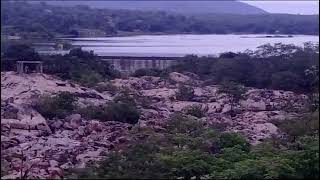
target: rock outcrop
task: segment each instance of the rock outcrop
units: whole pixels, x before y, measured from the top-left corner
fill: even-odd
[[[1,72],[1,79],[1,159],[7,170],[7,175],[2,177],[3,179],[21,177],[21,169],[26,178],[62,178],[64,170],[73,167],[84,167],[87,162],[99,160],[112,150],[126,144],[130,139],[129,132],[133,125],[117,122],[102,122],[91,119],[86,119],[79,114],[72,114],[63,119],[46,119],[31,107],[31,103],[37,97],[44,94],[53,95],[59,92],[67,91],[79,96],[78,105],[85,106],[90,104],[99,105],[111,101],[114,93],[100,92],[66,81],[60,80],[50,75],[30,74],[22,76],[12,72]],[[223,127],[227,130],[242,133],[253,144],[257,144],[265,139],[280,133],[277,127],[273,124],[274,120],[282,120],[295,115],[304,109],[307,99],[306,95],[301,95],[291,92],[249,88],[240,103],[232,104],[228,95],[219,93],[217,85],[206,85],[195,75],[191,73],[170,73],[169,79],[147,76],[139,78],[130,77],[126,79],[117,79],[110,81],[111,85],[121,88],[128,88],[137,98],[140,110],[142,114],[139,121],[135,126],[148,126],[160,130],[164,122],[175,112],[183,112],[190,106],[199,106],[205,113],[203,120],[212,125]],[[193,86],[195,97],[193,101],[179,101],[175,99],[175,94],[180,83]],[[145,103],[146,99],[150,100],[149,105]]]

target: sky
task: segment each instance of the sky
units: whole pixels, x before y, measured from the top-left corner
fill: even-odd
[[[315,0],[311,1],[312,0],[296,1],[278,1],[280,0],[266,1],[261,0],[259,1],[241,1],[260,8],[268,12],[273,13],[279,13],[298,14],[319,14],[319,0]]]

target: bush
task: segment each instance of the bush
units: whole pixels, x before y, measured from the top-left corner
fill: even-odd
[[[108,106],[107,106],[106,110],[108,113],[108,119],[112,121],[116,121],[133,124],[137,123],[140,117],[140,113],[134,105],[126,103],[112,103]]]
[[[135,105],[127,103],[120,102],[116,103],[114,102],[107,105],[101,106],[86,106],[88,107],[78,109],[78,112],[82,115],[87,118],[97,119],[103,121],[116,121],[133,124],[137,123],[140,117],[140,113],[136,107]]]
[[[190,107],[186,110],[186,114],[187,114],[200,118],[204,117],[206,112],[205,113],[205,109],[204,111],[201,106],[195,105]]]
[[[292,138],[295,139],[300,136],[310,135],[317,134],[319,131],[319,111],[318,113],[317,111],[310,115],[309,114],[302,117],[279,122],[275,122],[276,125],[284,132]]]
[[[108,91],[110,94],[115,95],[117,91],[119,91],[118,87],[115,86],[110,83],[101,83],[97,85],[93,88],[96,90],[101,93],[105,91]]]
[[[113,101],[117,103],[119,102],[124,103],[130,104],[134,106],[136,106],[135,98],[131,96],[130,95],[130,91],[126,89],[124,90],[123,90],[117,95],[116,96]]]
[[[77,99],[75,96],[68,92],[62,92],[57,95],[52,97],[48,96],[42,96],[34,103],[34,107],[43,117],[51,119],[56,117],[59,118],[63,118],[65,117],[74,111],[76,107],[75,102]]]
[[[250,144],[242,137],[239,135],[235,133],[222,133],[220,137],[220,141],[221,147],[227,148],[231,148],[237,146],[241,148],[241,149],[245,151],[249,151]]]
[[[67,79],[75,81],[85,86],[93,87],[98,83],[103,81],[107,79],[111,79],[119,76],[119,72],[113,69],[109,63],[100,59],[100,58],[96,56],[91,52],[82,51],[81,49],[72,49],[69,54],[63,55],[52,55],[44,57],[44,72],[48,74],[53,74],[58,76],[63,79]]]
[[[108,116],[107,112],[108,113],[105,109],[106,106],[97,106],[91,105],[81,108],[77,109],[77,112],[82,115],[82,116],[86,118],[102,120],[106,119],[107,116],[108,118]]]
[[[9,58],[13,58],[17,60],[32,61],[38,61],[40,60],[40,56],[39,55],[35,50],[35,49],[26,44],[13,44],[6,49],[4,53],[4,56]]]
[[[103,80],[103,76],[100,74],[94,71],[88,70],[90,71],[86,71],[84,70],[83,72],[78,71],[70,72],[73,74],[71,75],[72,79],[73,80],[84,86],[91,87],[95,86],[95,85]]]
[[[132,76],[136,77],[149,76],[161,76],[162,74],[162,70],[156,69],[139,69],[135,71]]]
[[[178,92],[176,92],[176,99],[182,101],[190,101],[195,97],[193,88],[191,87],[186,86],[184,85],[180,85],[178,88]]]
[[[237,84],[231,81],[232,82],[223,82],[220,87],[219,90],[220,93],[224,93],[229,95],[231,98],[232,103],[237,103],[241,98],[242,100],[244,93],[245,95],[246,89],[240,85]]]
[[[299,87],[303,81],[303,79],[296,74],[292,72],[288,71],[284,71],[282,72],[278,72],[273,74],[271,78],[272,84],[271,82],[271,86],[273,89],[290,90],[295,91],[299,90]]]

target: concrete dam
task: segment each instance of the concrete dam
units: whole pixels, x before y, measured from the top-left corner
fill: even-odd
[[[178,63],[181,59],[181,57],[114,57],[108,56],[110,57],[103,57],[102,60],[109,62],[113,67],[115,69],[119,71],[124,74],[131,74],[135,72],[136,70],[141,69],[165,69],[171,66],[178,64]]]

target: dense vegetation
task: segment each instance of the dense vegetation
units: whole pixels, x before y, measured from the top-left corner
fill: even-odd
[[[46,118],[50,119],[55,118],[64,118],[71,113],[76,109],[76,103],[77,97],[76,97],[72,94],[68,92],[62,92],[57,95],[52,97],[47,95],[42,96],[37,99],[34,103],[33,106],[40,114]]]
[[[158,10],[169,12],[175,12],[185,14],[197,14],[220,13],[245,14],[266,14],[267,12],[259,8],[242,2],[236,1],[134,1],[130,0],[122,1],[49,1],[41,0],[41,1],[51,5],[66,6],[74,6],[81,5],[88,6],[94,8],[120,9],[129,9],[145,11],[160,11]]]
[[[43,4],[29,4],[25,2],[10,2],[6,1],[1,3],[1,24],[2,32],[13,35],[16,33],[26,38],[31,37],[48,38],[52,38],[58,35],[69,35],[78,36],[80,32],[79,29],[90,29],[90,33],[95,32],[101,37],[101,32],[110,35],[120,34],[126,32],[143,34],[158,33],[216,33],[220,34],[233,33],[270,33],[293,34],[318,34],[319,28],[318,16],[314,15],[307,16],[299,15],[284,15],[280,14],[256,15],[241,15],[221,14],[201,16],[199,15],[193,17],[162,12],[153,12],[120,10],[92,9],[86,6],[68,7],[59,7]]]
[[[278,44],[272,45],[268,44],[261,46],[255,51],[248,51],[241,53],[236,53],[230,52],[222,54],[218,57],[199,57],[192,55],[186,56],[183,61],[177,65],[164,70],[144,69],[136,71],[133,75],[137,77],[148,75],[165,77],[170,71],[185,72],[183,71],[192,72],[198,75],[209,84],[229,84],[231,82],[249,87],[266,88],[292,91],[309,94],[318,91],[319,81],[319,45],[312,43],[305,43],[303,47],[291,45]],[[82,51],[81,49],[72,49],[69,54],[63,55],[55,55],[43,57],[44,65],[44,71],[49,74],[53,74],[65,79],[69,79],[86,86],[95,87],[100,90],[104,88],[113,88],[103,84],[97,85],[100,82],[120,76],[119,72],[115,71],[107,62],[101,60],[91,52]],[[3,59],[11,58],[11,61],[1,61],[1,71],[15,70],[15,61],[19,59],[29,60],[34,59],[40,59],[39,55],[30,47],[23,45],[12,45],[5,50]],[[177,94],[177,99],[182,100],[193,99],[193,90],[185,86],[181,86]],[[234,86],[229,87],[225,86],[225,90],[235,92]],[[318,99],[314,96],[315,107]]]
[[[123,93],[118,94],[115,98],[113,102],[107,103],[103,105],[97,106],[91,105],[84,107],[79,107],[76,102],[78,98],[77,95],[67,92],[62,92],[54,96],[45,95],[38,98],[33,102],[33,107],[43,116],[48,119],[56,119],[54,118],[62,119],[73,113],[79,113],[84,117],[90,119],[95,119],[103,121],[116,121],[133,124],[137,123],[140,117],[140,113],[136,106],[134,99],[130,98],[127,94]]]
[[[222,84],[228,82],[233,82],[237,84],[242,84],[248,87],[266,88],[275,89],[286,90],[304,93],[316,92],[319,85],[319,44],[307,43],[302,47],[292,45],[276,44],[273,46],[269,44],[261,46],[254,52],[250,51],[243,53],[225,53],[216,58],[210,57],[199,57],[191,55],[186,57],[179,65],[169,68],[168,71],[192,72],[198,75],[209,84]],[[229,87],[229,91],[233,91]]]
[[[252,146],[243,138],[239,134],[221,132],[212,128],[207,128],[203,122],[184,115],[176,114],[171,119],[165,127],[162,132],[156,132],[147,128],[138,128],[132,131],[133,142],[122,152],[116,151],[112,152],[108,157],[97,164],[92,164],[87,168],[74,170],[70,173],[69,178],[84,178],[149,179],[174,179],[178,178],[185,179],[274,179],[308,178],[315,179],[319,178],[319,144],[318,127],[313,129],[313,131],[304,131],[293,140],[289,138],[291,134],[289,132],[287,138],[279,139],[273,138],[256,146]],[[295,126],[288,126],[283,132],[291,131]],[[319,115],[312,120],[319,124]]]
[[[1,59],[1,71],[14,71],[16,67],[16,61],[19,60],[27,60],[25,61],[39,60],[43,61],[44,65],[43,69],[46,74],[50,74],[55,75],[63,79],[68,79],[79,83],[82,85],[92,87],[96,85],[100,82],[120,76],[119,72],[113,69],[108,62],[102,61],[95,55],[94,55],[92,51],[90,52],[83,51],[79,48],[72,49],[68,54],[64,55],[51,55],[40,57],[38,53],[32,48],[24,44],[17,44],[9,46],[4,52],[4,56]]]
[[[102,81],[106,79],[111,79],[115,77],[119,76],[119,73],[112,68],[108,62],[103,61],[93,54],[93,52],[87,52],[77,48],[71,50],[68,54],[64,55],[56,55],[50,56],[43,58],[44,64],[44,71],[49,74],[54,74],[64,79],[69,79],[78,82],[83,85],[88,86],[93,86]]]

